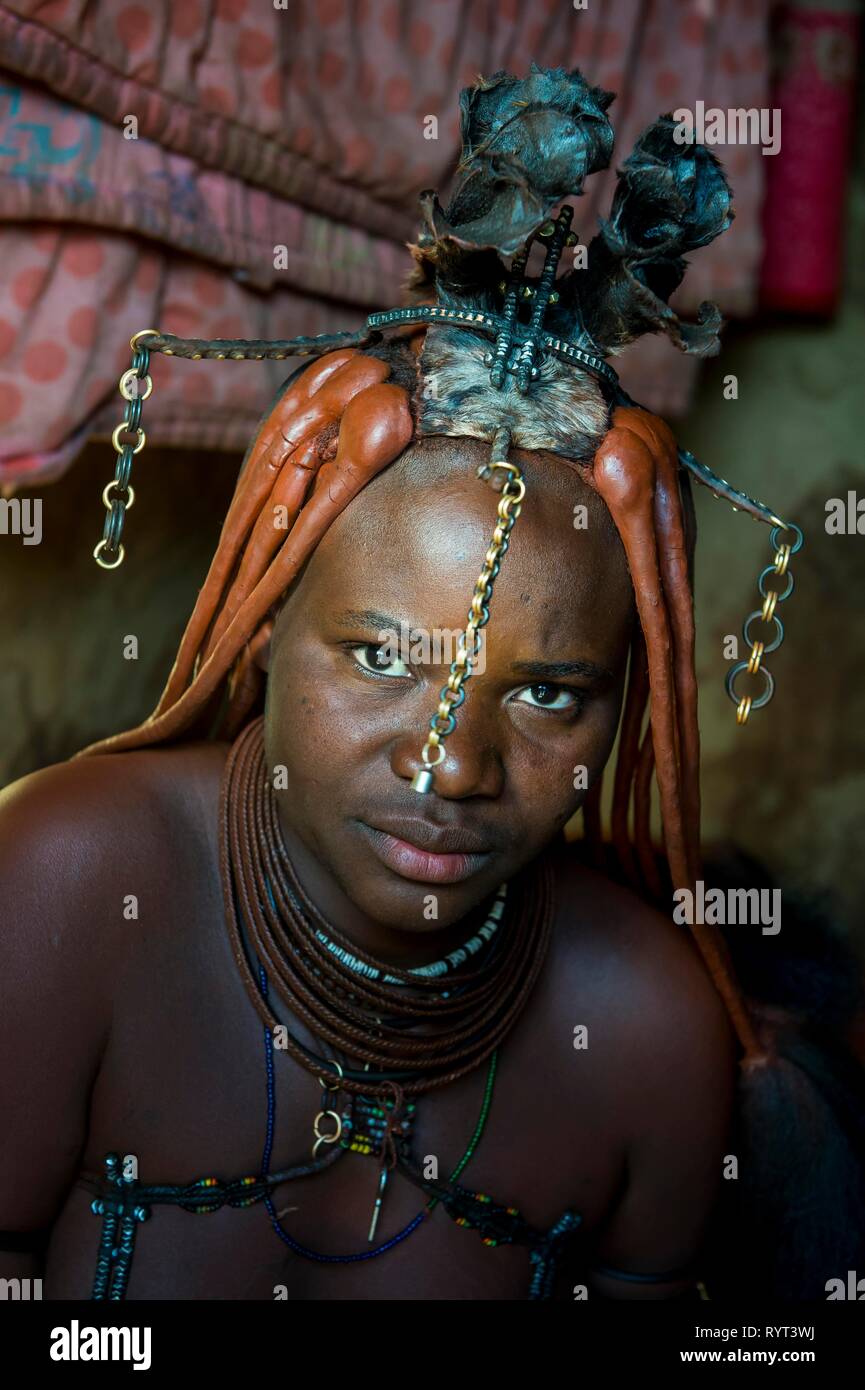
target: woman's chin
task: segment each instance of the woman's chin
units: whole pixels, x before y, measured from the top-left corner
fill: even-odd
[[[500,880],[490,884],[488,876],[481,881],[474,877],[452,884],[421,882],[406,878],[382,867],[352,881],[350,896],[355,906],[366,916],[388,928],[414,935],[432,934],[455,925],[495,891]]]

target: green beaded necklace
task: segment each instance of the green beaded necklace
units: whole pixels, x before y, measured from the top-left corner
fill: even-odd
[[[361,1096],[356,1098],[355,1105],[343,1110],[340,1145],[346,1151],[366,1156],[381,1158],[388,1110],[392,1110],[394,1102],[387,1102],[383,1105],[376,1104],[372,1098]],[[481,1140],[490,1110],[497,1066],[498,1050],[491,1054],[480,1112],[473,1133],[463,1154],[449,1178],[449,1182],[455,1182],[471,1160]],[[373,1242],[389,1174],[389,1167],[383,1163],[367,1240]],[[416,1110],[415,1102],[409,1102],[402,1125],[400,1138],[403,1143],[408,1142]],[[439,1195],[432,1195],[425,1208],[426,1214],[430,1214],[441,1199]],[[354,1110],[359,1110],[365,1128],[362,1132],[355,1120]]]

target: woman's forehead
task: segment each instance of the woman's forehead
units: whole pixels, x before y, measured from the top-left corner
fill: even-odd
[[[497,522],[498,494],[488,482],[477,477],[477,465],[489,459],[489,444],[480,440],[436,436],[420,442],[373,480],[328,529],[303,578],[296,597],[333,611],[375,609],[420,626],[464,626],[474,587]],[[616,628],[631,610],[632,592],[623,547],[604,503],[567,463],[552,456],[517,452],[511,455],[522,469],[527,491],[494,587],[490,611],[500,614],[498,629],[531,624],[538,639],[556,641],[576,629],[590,635],[605,621]]]
[[[478,477],[477,468],[490,462],[490,442],[467,436],[433,436],[417,440],[392,464],[371,481],[334,523],[325,539],[328,543],[361,541],[369,535],[423,540],[423,523],[434,526],[437,534],[482,529],[485,543],[478,557],[481,561],[496,523],[499,494],[489,481]],[[575,532],[596,534],[597,540],[610,542],[612,563],[616,563],[622,547],[610,515],[600,496],[584,481],[574,465],[556,455],[515,449],[509,452],[509,459],[520,467],[527,490],[513,533],[542,530],[548,540],[544,547],[548,552],[552,526],[562,555],[568,558]]]

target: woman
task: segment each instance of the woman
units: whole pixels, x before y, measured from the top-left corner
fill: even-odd
[[[695,924],[692,941],[669,917],[669,892],[699,878],[696,714],[689,568],[695,534],[687,482],[667,427],[625,399],[603,359],[643,331],[663,329],[688,350],[712,350],[714,318],[689,331],[665,303],[685,269],[681,256],[728,225],[729,189],[707,151],[673,149],[670,117],[649,129],[625,169],[611,222],[589,249],[588,269],[555,279],[571,215],[554,207],[610,158],[609,94],[536,67],[523,82],[501,73],[463,95],[464,175],[445,214],[429,195],[412,288],[417,302],[379,332],[315,345],[320,358],[287,382],[249,450],[216,553],[158,708],[145,724],[17,784],[3,799],[3,870],[11,904],[4,934],[4,1106],[13,1140],[4,1153],[0,1244],[10,1273],[44,1272],[46,1298],[676,1298],[726,1290],[728,1273],[710,1226],[733,1158],[744,1169],[735,1212],[768,1195],[760,1179],[806,1117],[810,1151],[847,1184],[843,1211],[827,1181],[814,1204],[837,1261],[859,1236],[858,1169],[840,1081],[828,1102],[796,1049],[790,1018],[746,1003],[719,933]],[[600,776],[612,750],[627,685],[613,796],[613,853],[600,835]],[[782,1269],[789,1246],[777,1240],[795,1200],[784,1190],[757,1271]],[[134,366],[145,376],[149,349],[223,356],[231,345],[185,344],[149,333]],[[655,854],[648,831],[653,763],[660,793],[666,856]],[[114,564],[124,508],[116,504],[98,558]],[[801,1297],[835,1271],[813,1257],[795,1291]],[[566,844],[562,829],[582,806],[585,854]],[[526,270],[532,244],[546,247],[539,275]],[[248,345],[249,355],[286,355],[284,344]]]

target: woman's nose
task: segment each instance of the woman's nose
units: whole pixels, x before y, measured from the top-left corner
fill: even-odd
[[[433,791],[442,797],[456,799],[477,796],[498,797],[504,788],[505,770],[500,750],[491,734],[490,711],[484,710],[478,701],[467,699],[455,714],[455,727],[441,742],[446,756],[434,769]],[[401,734],[391,748],[391,767],[395,774],[410,781],[424,766],[421,754],[429,729],[429,721]]]

